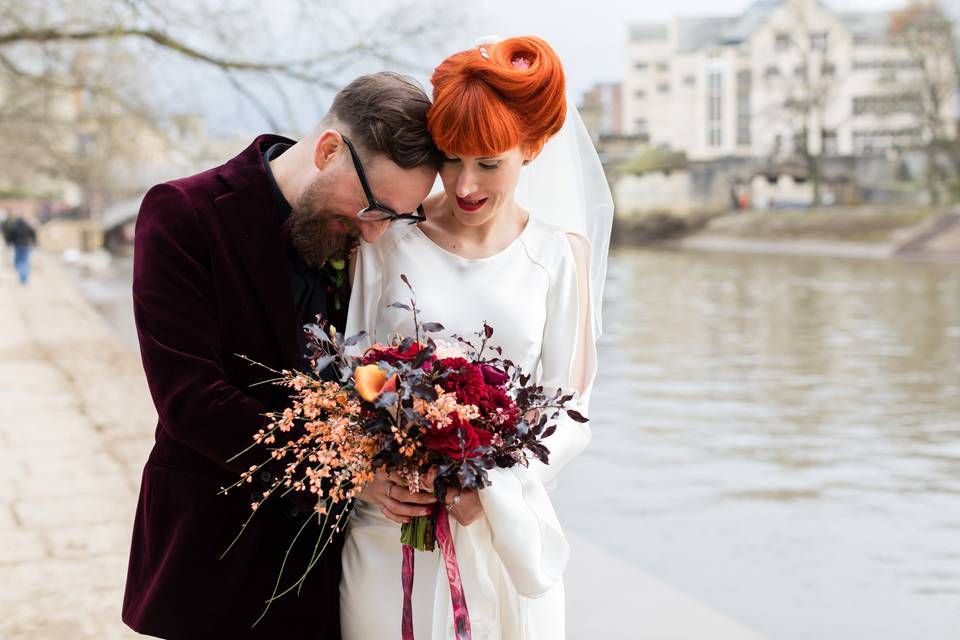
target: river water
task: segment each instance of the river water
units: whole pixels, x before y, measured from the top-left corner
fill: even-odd
[[[611,255],[599,376],[592,403],[593,444],[566,472],[555,497],[562,520],[571,529],[697,598],[777,639],[960,639],[960,268],[954,266],[817,258],[671,252],[619,248]],[[115,263],[108,273],[81,279],[85,293],[131,345],[135,340],[129,308],[129,263]]]

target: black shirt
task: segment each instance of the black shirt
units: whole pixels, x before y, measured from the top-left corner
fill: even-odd
[[[302,328],[306,324],[326,322],[336,327],[338,331],[344,331],[350,290],[345,268],[337,269],[328,263],[321,268],[312,267],[305,262],[290,240],[290,216],[292,208],[283,195],[272,172],[270,162],[291,147],[293,143],[275,143],[263,153],[263,160],[275,208],[280,221],[286,246],[288,271],[293,297],[295,313],[298,320],[297,326],[292,328],[296,331],[299,356],[297,366],[302,370],[308,370],[309,366],[305,358],[307,341]]]

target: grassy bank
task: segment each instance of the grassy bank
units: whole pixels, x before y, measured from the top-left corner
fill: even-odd
[[[878,245],[885,245],[896,241],[901,234],[907,233],[944,210],[927,207],[902,207],[858,206],[787,210],[750,211],[735,213],[718,213],[704,212],[687,215],[679,215],[663,212],[629,220],[617,219],[614,229],[614,242],[631,245],[654,244],[692,238],[725,238],[737,240],[765,242],[814,241]]]
[[[615,244],[632,245],[649,245],[678,239],[695,233],[703,229],[712,220],[722,215],[717,213],[698,213],[687,215],[678,215],[670,213],[660,212],[625,220],[621,218],[615,218],[612,239]]]
[[[714,218],[695,231],[700,235],[705,235],[750,240],[812,240],[869,244],[885,244],[895,241],[900,234],[919,225],[942,210],[926,207],[885,207],[863,206],[859,207],[837,207],[801,210],[779,210],[730,214]]]

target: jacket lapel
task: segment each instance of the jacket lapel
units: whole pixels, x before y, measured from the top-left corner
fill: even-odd
[[[285,248],[281,235],[280,223],[274,208],[266,176],[261,164],[260,149],[263,140],[274,136],[261,136],[246,151],[223,167],[222,177],[236,189],[214,199],[222,222],[264,307],[280,347],[286,369],[296,365],[298,351],[295,332],[298,326],[290,282]]]

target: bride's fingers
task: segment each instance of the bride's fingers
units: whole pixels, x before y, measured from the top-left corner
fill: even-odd
[[[446,492],[445,503],[448,508],[456,503],[456,497],[461,495],[463,492],[459,489],[454,487],[450,487]]]
[[[431,493],[423,492],[414,493],[401,486],[395,485],[389,490],[389,497],[403,503],[423,504],[427,505],[436,503],[436,496]]]
[[[471,524],[474,520],[474,518],[470,518],[469,516],[458,513],[455,509],[455,511],[450,512],[457,521],[461,526],[467,526]]]
[[[384,509],[398,516],[412,517],[429,515],[431,510],[427,508],[413,504],[404,503],[384,495],[381,501],[381,505]]]
[[[477,490],[468,490],[457,493],[462,499],[455,501],[452,495],[448,501],[448,512],[455,517],[458,523],[463,526],[467,526],[478,520],[483,515],[483,509]]]
[[[389,509],[382,505],[381,506],[381,511],[386,518],[390,520],[399,524],[407,524],[410,522],[410,518],[398,515],[393,513]]]

